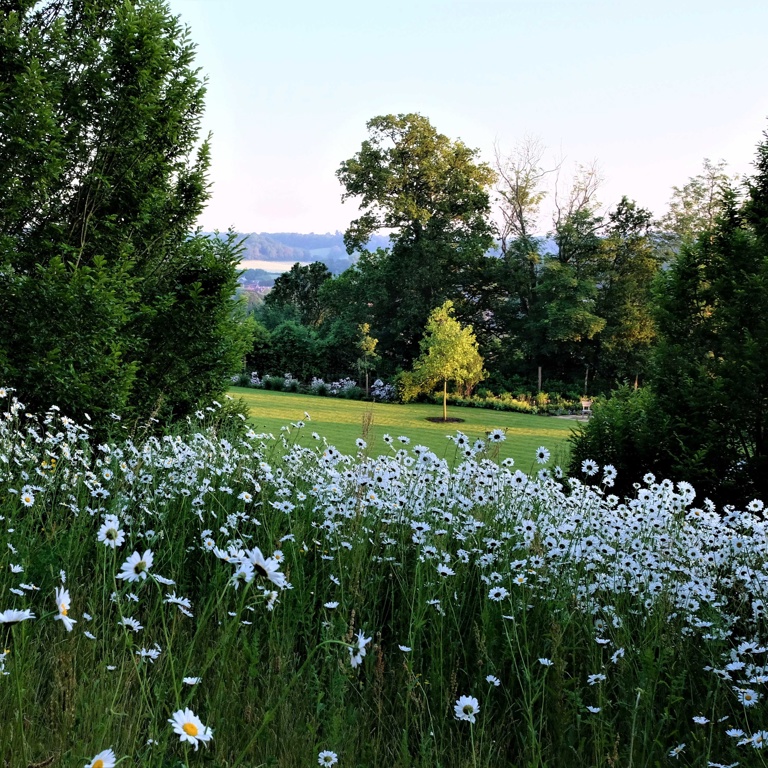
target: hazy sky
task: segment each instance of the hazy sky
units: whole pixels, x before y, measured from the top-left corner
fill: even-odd
[[[490,162],[495,141],[508,150],[526,135],[538,137],[566,165],[597,160],[606,179],[598,198],[609,207],[625,194],[659,214],[664,211],[672,188],[699,172],[703,158],[726,159],[735,172],[749,171],[755,147],[768,125],[768,0],[610,0],[312,0],[171,0],[171,7],[187,23],[198,46],[197,62],[209,79],[205,128],[212,132],[212,198],[200,222],[207,229],[316,232],[344,230],[356,213],[353,204],[340,202],[341,188],[334,174],[341,161],[355,154],[366,134],[365,122],[379,114],[419,112],[450,139],[460,138]]]

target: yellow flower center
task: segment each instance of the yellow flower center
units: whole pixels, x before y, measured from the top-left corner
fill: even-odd
[[[187,722],[182,727],[183,731],[188,735],[194,737],[198,735],[198,728],[192,723]]]
[[[100,758],[93,763],[92,768],[104,768],[104,761]]]
[[[68,615],[68,610],[65,604],[63,602],[60,607],[60,611],[61,615],[66,616]]]

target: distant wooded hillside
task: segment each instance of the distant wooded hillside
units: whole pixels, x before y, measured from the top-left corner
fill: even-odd
[[[343,241],[343,234],[338,231],[334,233],[317,234],[313,233],[242,233],[237,236],[244,238],[242,261],[302,262],[323,261],[332,272],[337,274],[343,271],[355,261],[355,257],[347,254]],[[367,246],[369,250],[389,246],[388,236],[375,235]]]

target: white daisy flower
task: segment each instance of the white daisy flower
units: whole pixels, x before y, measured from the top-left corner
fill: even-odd
[[[68,590],[62,587],[57,587],[55,591],[56,601],[58,612],[54,619],[61,620],[68,632],[71,632],[76,621],[70,618],[68,614],[70,607],[70,595]]]
[[[104,750],[93,757],[91,761],[84,768],[114,768],[116,764],[116,756],[112,749]]]
[[[212,739],[212,729],[204,725],[191,709],[185,708],[186,709],[176,711],[168,721],[173,727],[173,731],[180,736],[180,742],[185,742],[194,745],[196,752],[200,743],[206,743]]]
[[[497,602],[502,600],[508,596],[509,592],[505,588],[500,586],[497,586],[492,588],[489,592],[488,596],[490,600]]]
[[[273,557],[265,558],[259,547],[255,547],[248,551],[247,555],[254,570],[259,576],[266,578],[280,588],[285,588],[286,584],[285,575],[279,571],[279,564]]]
[[[105,546],[109,546],[115,548],[122,545],[125,540],[125,532],[119,529],[118,525],[110,520],[104,523],[99,529],[97,537],[98,541],[103,542]]]
[[[757,692],[751,689],[737,689],[737,698],[742,705],[746,707],[750,707],[756,704],[761,696]]]
[[[18,610],[8,609],[0,613],[0,624],[13,625],[23,621],[35,618],[35,614],[28,609]]]
[[[685,750],[686,743],[680,744],[669,752],[669,757],[678,758],[680,754]]]
[[[475,716],[479,712],[480,708],[479,702],[475,697],[462,695],[456,702],[454,706],[455,719],[469,722],[473,724],[476,722]]]
[[[148,571],[151,567],[153,563],[153,554],[150,550],[146,550],[142,555],[136,551],[131,554],[123,564],[117,578],[133,582],[146,579]]]

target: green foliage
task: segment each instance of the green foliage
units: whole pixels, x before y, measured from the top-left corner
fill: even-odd
[[[279,276],[275,281],[274,286],[266,296],[265,303],[270,306],[285,305],[292,306],[296,311],[301,323],[311,326],[316,326],[322,321],[322,306],[319,299],[319,292],[323,283],[331,278],[331,273],[323,262],[314,262],[304,266],[297,263],[287,272]]]
[[[661,266],[661,252],[655,246],[650,233],[651,213],[624,197],[610,215],[605,238],[601,241],[601,256],[605,262],[595,311],[604,319],[605,325],[597,340],[596,365],[599,375],[610,381],[638,380],[647,371],[649,354],[656,337],[656,328],[653,315],[652,286]]]
[[[682,187],[673,187],[673,192],[668,211],[661,219],[660,224],[673,252],[677,253],[683,243],[693,243],[699,235],[714,228],[718,219],[723,213],[726,193],[738,182],[738,177],[727,175],[727,164],[722,160],[715,164],[708,159],[704,159],[702,173],[692,178]]]
[[[247,328],[235,304],[237,249],[232,236],[213,241],[189,234],[207,198],[208,143],[197,146],[205,87],[193,65],[194,48],[185,30],[162,2],[70,1],[20,4],[0,21],[0,108],[5,126],[0,137],[0,320],[4,330],[0,345],[0,377],[8,384],[22,386],[32,406],[43,408],[55,401],[76,417],[87,411],[99,423],[114,409],[134,413],[155,412],[159,418],[188,413],[200,399],[222,390],[224,376],[238,367],[247,345]]]
[[[761,177],[755,178],[745,209],[738,208],[733,196],[726,200],[726,209],[714,230],[690,245],[684,245],[679,256],[660,284],[658,300],[659,327],[663,337],[655,357],[654,386],[661,410],[670,416],[677,445],[674,460],[699,485],[720,494],[761,495],[767,491],[768,445],[765,426],[768,409],[768,374],[764,363],[768,354],[768,324],[763,313],[755,310],[768,302],[768,244],[765,221],[754,213],[763,205]]]
[[[392,368],[409,364],[418,354],[417,338],[431,311],[448,299],[453,299],[461,316],[479,313],[481,309],[471,300],[478,295],[485,254],[493,245],[488,189],[495,176],[489,165],[477,162],[477,152],[438,133],[426,118],[417,114],[377,116],[368,122],[369,136],[357,154],[342,164],[336,174],[345,188],[343,199],[357,198],[362,215],[351,223],[344,237],[349,252],[363,248],[374,232],[383,227],[390,230],[391,249],[361,255],[349,279],[336,286],[338,309],[351,308],[352,315],[344,313],[355,325],[368,321],[378,341],[382,356]]]
[[[429,316],[421,344],[421,354],[414,364],[410,382],[407,386],[425,391],[433,390],[439,383],[443,386],[443,419],[447,419],[447,385],[449,381],[455,383],[457,387],[469,390],[484,378],[483,361],[478,351],[477,343],[471,326],[464,327],[455,319],[451,300],[434,310]],[[402,390],[404,394],[408,391],[405,385]]]
[[[262,323],[253,318],[253,325],[252,346],[246,357],[246,361],[249,369],[262,373],[272,370],[273,360],[273,350],[271,333]]]
[[[683,238],[680,251],[667,270],[658,274],[654,301],[654,317],[649,319],[644,298],[627,301],[649,278],[654,269],[654,258],[644,249],[636,250],[637,238],[631,234],[642,220],[631,216],[621,238],[625,249],[632,247],[633,274],[644,276],[640,282],[624,275],[618,293],[624,316],[631,316],[625,304],[636,307],[635,340],[647,329],[646,348],[655,332],[659,338],[652,353],[650,390],[631,395],[621,392],[600,408],[574,444],[574,461],[589,457],[627,467],[644,466],[677,480],[685,479],[716,500],[745,501],[768,494],[768,435],[765,428],[768,409],[768,321],[758,309],[768,303],[768,139],[758,147],[757,172],[748,185],[747,197],[742,204],[735,190],[723,190],[714,226],[693,240]]]
[[[586,459],[593,459],[603,466],[611,464],[619,471],[614,492],[620,496],[631,494],[634,483],[639,482],[644,474],[649,471],[659,473],[659,478],[675,476],[667,462],[671,436],[668,431],[668,424],[664,416],[659,411],[654,393],[648,386],[636,389],[624,384],[612,392],[610,398],[592,403],[593,414],[586,423],[580,423],[570,439],[571,451],[570,475],[580,476],[582,462]]]
[[[319,340],[316,332],[308,327],[292,321],[286,321],[280,325],[271,333],[272,359],[273,372],[289,373],[301,380],[309,380],[318,369],[319,355]]]
[[[375,351],[379,340],[370,336],[370,324],[364,323],[358,327],[359,335],[357,346],[361,354],[357,361],[358,369],[365,375],[365,392],[367,396],[369,392],[369,373],[380,359],[380,357]]]

